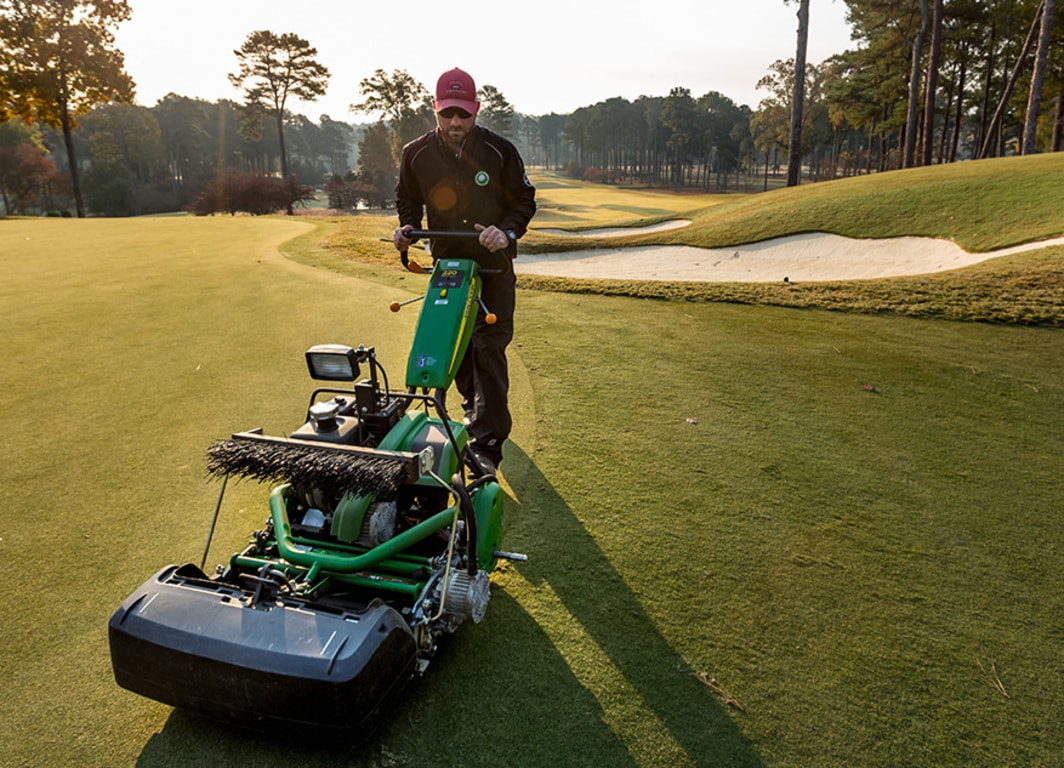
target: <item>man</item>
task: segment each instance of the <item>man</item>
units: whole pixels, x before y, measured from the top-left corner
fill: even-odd
[[[469,258],[477,261],[483,272],[482,303],[498,318],[493,325],[487,324],[483,310],[479,311],[470,344],[455,378],[471,436],[470,448],[487,472],[494,472],[502,458],[502,447],[513,426],[508,406],[508,376],[506,349],[512,338],[516,280],[511,259],[516,257],[516,244],[536,211],[535,190],[526,175],[522,159],[512,143],[475,123],[479,105],[472,76],[457,68],[440,75],[434,100],[437,128],[404,146],[397,190],[397,209],[400,225],[392,239],[397,250],[406,251],[413,242],[405,233],[421,227],[424,213],[430,230],[479,232],[479,237],[438,239],[430,243],[434,262],[442,258]]]

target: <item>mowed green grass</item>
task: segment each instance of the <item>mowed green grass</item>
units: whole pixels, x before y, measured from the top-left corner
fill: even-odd
[[[425,279],[338,257],[336,223],[218,218],[108,221],[0,221],[2,338],[0,483],[0,594],[3,763],[12,765],[715,766],[1055,765],[1064,746],[1057,710],[1064,694],[1059,652],[1064,635],[1060,500],[1064,493],[1064,339],[1059,330],[780,308],[522,290],[511,362],[515,432],[502,469],[509,499],[505,545],[532,558],[496,573],[490,610],[483,624],[464,627],[381,730],[356,744],[306,745],[235,732],[131,695],[113,685],[107,655],[106,618],[130,591],[168,561],[199,561],[218,488],[203,477],[204,450],[213,439],[256,425],[278,433],[295,428],[310,393],[301,352],[318,341],[374,344],[394,379],[401,376],[414,313],[387,313],[386,303],[416,291]],[[265,488],[243,483],[227,503],[209,563],[219,562],[266,519]],[[358,216],[358,247],[376,252],[390,222]],[[282,241],[290,257],[329,268],[312,270],[276,253]]]
[[[105,623],[124,595],[167,562],[200,561],[219,485],[205,480],[205,450],[211,441],[256,425],[282,433],[300,419],[309,392],[302,352],[314,342],[374,342],[389,359],[404,355],[412,317],[391,315],[386,309],[391,292],[299,266],[278,256],[277,244],[312,229],[308,224],[283,220],[151,218],[125,221],[8,220],[0,222],[0,311],[4,320],[0,344],[0,504],[0,619],[3,641],[0,667],[7,692],[0,706],[2,765],[111,766],[136,764],[171,712],[117,690],[110,674]],[[240,546],[267,515],[259,487],[239,484],[220,527],[212,565]]]

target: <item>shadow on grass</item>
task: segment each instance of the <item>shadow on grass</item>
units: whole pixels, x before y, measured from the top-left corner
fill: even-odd
[[[519,447],[507,445],[507,476],[523,500],[509,502],[506,545],[529,549],[530,561],[512,567],[498,580],[540,629],[538,642],[549,642],[552,655],[559,656],[585,696],[589,693],[595,700],[594,720],[604,722],[637,765],[762,766],[762,761],[739,731],[721,702],[695,675],[694,671],[663,637],[637,597],[560,494]]]
[[[495,576],[490,608],[482,624],[463,626],[443,647],[424,678],[410,687],[395,710],[385,715],[377,731],[338,743],[317,743],[244,732],[176,711],[145,745],[136,764],[141,768],[211,764],[275,766],[520,766],[764,766],[719,700],[661,635],[637,598],[558,492],[522,451],[511,444],[507,452],[507,475],[522,500],[508,498],[506,547],[529,552],[529,562],[504,566]]]

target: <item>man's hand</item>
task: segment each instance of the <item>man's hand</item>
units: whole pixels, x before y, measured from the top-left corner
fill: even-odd
[[[480,224],[475,224],[475,229],[480,233],[479,242],[482,246],[493,253],[505,249],[509,244],[510,240],[506,233],[493,225],[486,227]]]
[[[405,234],[413,229],[413,225],[404,225],[403,227],[396,229],[393,235],[393,243],[395,248],[401,252],[408,251],[409,247],[414,243],[414,240],[407,238]]]

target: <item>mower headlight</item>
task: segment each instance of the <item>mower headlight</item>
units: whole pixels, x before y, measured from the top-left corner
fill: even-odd
[[[341,345],[327,344],[313,346],[305,354],[309,371],[312,378],[318,380],[341,381],[354,382],[360,374],[356,352],[352,347]]]

